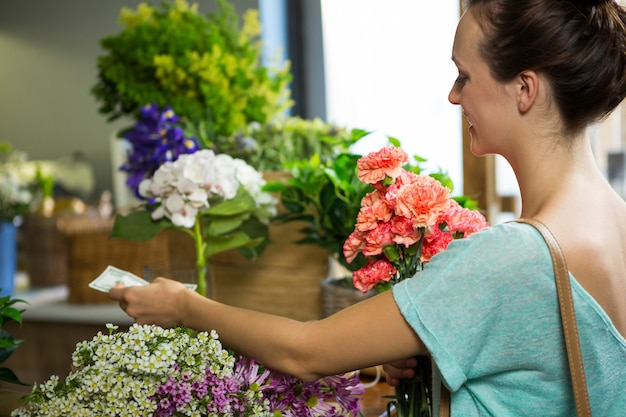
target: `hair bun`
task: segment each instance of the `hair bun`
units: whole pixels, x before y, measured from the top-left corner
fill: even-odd
[[[611,3],[616,1],[614,0],[570,0],[570,3],[574,4],[579,9],[583,10],[587,8],[600,5],[604,3],[610,4]]]

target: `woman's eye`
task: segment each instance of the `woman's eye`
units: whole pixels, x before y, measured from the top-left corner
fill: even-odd
[[[462,85],[466,83],[468,79],[467,77],[459,75],[455,80],[455,83],[458,84],[462,84]]]

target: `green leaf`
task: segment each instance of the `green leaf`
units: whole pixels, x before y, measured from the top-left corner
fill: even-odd
[[[243,187],[239,187],[236,196],[232,199],[221,202],[212,206],[207,210],[202,212],[203,215],[218,216],[230,216],[253,211],[256,209],[256,205],[255,201]]]
[[[241,215],[236,215],[224,217],[215,217],[210,220],[208,229],[207,230],[207,236],[217,236],[224,235],[228,233],[232,232],[239,228],[247,218],[251,216],[248,214],[239,214]]]
[[[288,188],[288,185],[284,183],[281,181],[269,181],[262,187],[262,191],[273,193],[279,193]]]
[[[248,245],[251,241],[250,237],[246,234],[242,232],[238,232],[227,236],[211,236],[206,239],[205,257],[208,259],[218,253]]]
[[[0,312],[1,315],[9,319],[10,319],[14,320],[20,324],[22,324],[22,318],[21,311],[15,308],[11,307],[3,308]]]
[[[143,242],[152,239],[162,231],[168,229],[176,229],[177,227],[166,218],[156,221],[151,218],[151,213],[146,210],[139,210],[131,213],[125,216],[118,214],[115,218],[113,229],[110,235],[111,238],[122,238],[130,241]]]
[[[389,143],[396,147],[400,148],[401,147],[401,143],[400,140],[394,137],[388,136],[388,139]]]
[[[26,386],[29,384],[26,384],[19,380],[19,379],[14,373],[14,372],[7,368],[0,368],[0,381],[11,383],[13,384]]]
[[[21,340],[15,340],[12,338],[4,339],[0,340],[0,363],[1,363],[7,360],[9,356],[13,353],[22,342]]]

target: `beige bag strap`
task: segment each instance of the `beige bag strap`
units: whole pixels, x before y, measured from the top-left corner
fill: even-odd
[[[576,408],[578,417],[592,417],[588,394],[581,350],[568,271],[564,255],[554,236],[544,224],[534,219],[520,219],[515,221],[531,224],[540,232],[548,245],[553,262],[557,293],[569,365]],[[439,417],[450,417],[450,394],[447,388],[442,383]]]

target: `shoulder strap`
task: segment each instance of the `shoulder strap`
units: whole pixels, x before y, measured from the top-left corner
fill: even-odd
[[[566,347],[577,413],[578,417],[592,417],[589,400],[582,356],[573,300],[570,283],[569,275],[564,255],[555,237],[545,225],[536,219],[520,219],[516,221],[529,224],[535,227],[542,235],[549,247],[553,261],[557,292]]]
[[[547,227],[539,221],[534,219],[519,219],[515,221],[532,225],[541,233],[549,248],[553,262],[557,293],[571,377],[577,413],[578,417],[592,417],[588,394],[581,350],[570,283],[569,275],[564,255],[556,239]],[[440,417],[450,417],[450,396],[446,387],[442,383],[441,391]]]

